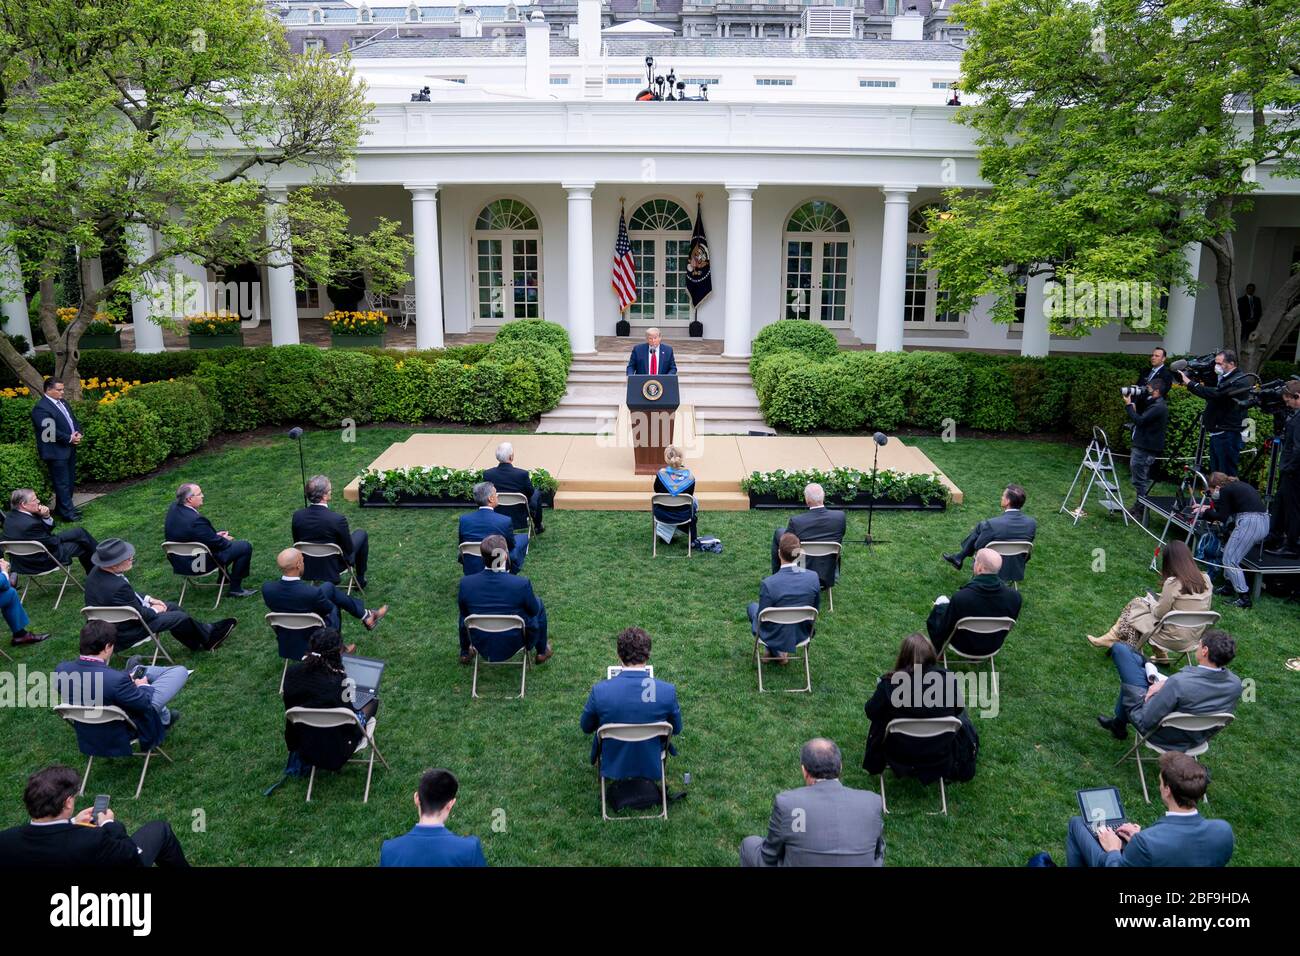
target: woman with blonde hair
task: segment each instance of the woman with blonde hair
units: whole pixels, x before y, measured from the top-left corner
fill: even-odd
[[[690,507],[665,507],[655,504],[652,509],[656,521],[668,526],[674,526],[681,522],[689,521],[690,542],[697,541],[697,521],[698,501],[694,498],[695,478],[690,470],[685,467],[683,451],[678,446],[670,445],[664,451],[666,465],[656,473],[654,488],[655,493],[692,496]]]
[[[1205,627],[1187,627],[1159,623],[1168,611],[1205,611],[1210,609],[1212,599],[1211,580],[1197,565],[1187,544],[1176,540],[1165,545],[1162,569],[1163,584],[1158,596],[1147,594],[1129,601],[1113,627],[1101,637],[1087,635],[1093,646],[1107,647],[1122,641],[1140,653],[1143,646],[1154,639],[1155,643],[1175,653],[1181,653],[1196,646]]]

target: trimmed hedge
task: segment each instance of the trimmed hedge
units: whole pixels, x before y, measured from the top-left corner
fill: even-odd
[[[78,450],[78,477],[85,480],[98,481],[115,481],[151,472],[167,458],[168,448],[159,416],[142,402],[126,397],[97,408],[88,418],[79,409],[78,414],[84,429],[84,440]]]
[[[781,351],[793,351],[817,360],[829,359],[838,353],[839,346],[834,334],[818,323],[810,321],[778,321],[766,325],[754,339],[751,347],[752,361],[756,362],[769,355]]]
[[[34,439],[26,442],[0,443],[0,487],[4,500],[4,508],[8,510],[8,496],[15,488],[33,488],[42,500],[49,500],[53,490],[50,484],[47,470],[40,460],[36,452]]]
[[[130,399],[141,403],[158,417],[160,435],[169,455],[185,454],[202,447],[216,430],[215,418],[220,414],[208,397],[193,381],[183,381],[149,383],[132,388],[128,394]]]
[[[567,330],[559,324],[537,319],[525,319],[507,323],[498,330],[494,345],[517,342],[537,343],[550,345],[562,356],[566,372],[572,361],[571,346]]]

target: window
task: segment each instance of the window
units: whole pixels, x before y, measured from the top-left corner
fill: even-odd
[[[499,199],[484,207],[476,220],[471,241],[474,252],[473,285],[476,291],[472,321],[478,325],[497,325],[516,319],[541,318],[540,226],[536,215],[528,205],[516,199]]]
[[[906,260],[904,306],[905,328],[963,328],[965,321],[964,315],[943,308],[942,293],[938,290],[938,270],[928,269],[924,247],[930,237],[925,219],[926,212],[935,206],[924,206],[914,211],[909,218],[909,231]]]
[[[783,297],[783,319],[815,319],[826,322],[845,322],[849,319],[850,253],[852,242],[848,220],[837,206],[824,200],[813,200],[803,204],[793,212],[786,223],[784,240],[785,256],[785,277]]]
[[[897,80],[887,79],[859,78],[859,86],[862,88],[883,88],[892,89],[897,87]]]
[[[420,22],[421,18],[421,13],[419,7],[414,2],[407,6],[406,18],[407,22]]]
[[[307,279],[299,266],[295,263],[294,267],[295,279],[295,294],[297,308],[301,310],[314,310],[318,311],[322,309],[321,293],[319,284]]]
[[[652,13],[656,12],[656,0],[639,0],[639,12],[646,13]]]
[[[570,81],[570,77],[566,75],[561,76],[557,75],[552,75],[550,78],[550,85],[556,85],[558,86],[569,85]]]
[[[444,76],[435,76],[432,78],[440,80],[464,85],[468,79],[463,75],[455,76],[442,75]]]
[[[634,76],[606,76],[606,85],[636,85],[644,82],[644,77],[632,75]]]
[[[932,81],[931,86],[933,90],[946,90],[951,89],[954,84],[954,81]]]
[[[681,206],[669,199],[654,199],[645,202],[635,209],[627,222],[632,254],[636,263],[638,298],[628,309],[628,320],[648,325],[683,324],[690,320],[691,305],[686,280],[693,224],[690,218]]]
[[[678,79],[689,86],[693,86],[706,85],[712,88],[720,85],[720,77],[682,77]]]
[[[885,14],[888,16],[894,16],[898,14],[898,0],[884,0]]]
[[[363,3],[359,9],[358,18],[358,23],[368,24],[372,23],[373,19],[372,11],[368,5]]]
[[[519,20],[519,15],[518,10],[515,4],[512,3],[507,6],[506,10],[505,19],[508,21],[515,21]]]
[[[766,86],[773,87],[777,86],[786,87],[792,87],[794,84],[794,78],[770,77],[756,77],[755,82],[758,87]]]
[[[312,7],[309,12],[309,22],[312,24],[319,24],[323,23],[323,11],[318,7]]]
[[[320,51],[324,50],[324,41],[321,39],[304,39],[303,44],[303,48],[304,52],[315,51]]]

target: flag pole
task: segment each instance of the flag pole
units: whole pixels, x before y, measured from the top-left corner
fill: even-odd
[[[626,309],[620,308],[618,312],[618,317],[615,330],[618,337],[626,337],[630,336],[630,323],[626,318]],[[619,196],[620,208],[620,222],[623,222],[625,217],[625,196]]]

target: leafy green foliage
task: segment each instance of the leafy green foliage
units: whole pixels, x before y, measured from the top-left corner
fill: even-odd
[[[741,490],[754,495],[774,495],[778,500],[799,503],[804,500],[804,487],[811,482],[821,484],[830,503],[853,501],[859,494],[874,494],[877,499],[901,502],[910,497],[919,497],[923,502],[949,501],[949,489],[936,474],[903,473],[881,468],[873,473],[846,467],[836,467],[828,471],[816,469],[790,471],[754,472],[742,479]]]
[[[185,454],[201,447],[216,430],[220,410],[213,407],[209,398],[197,385],[189,381],[149,383],[134,387],[129,393],[130,398],[151,410],[158,417],[160,435],[169,455]]]
[[[751,367],[765,357],[775,352],[789,350],[817,359],[830,358],[839,351],[838,342],[830,331],[815,321],[782,320],[765,325],[754,339],[751,348]]]
[[[378,496],[392,506],[406,500],[426,498],[470,501],[474,485],[484,480],[484,469],[456,469],[443,466],[413,467],[381,470],[367,469],[360,473],[359,495],[363,501]],[[533,486],[545,494],[555,492],[559,486],[557,481],[546,469],[539,468],[529,471]]]
[[[95,481],[115,481],[147,473],[160,465],[167,456],[168,448],[160,418],[144,403],[128,397],[99,407],[89,422],[83,422],[85,440],[78,452],[78,477]]]
[[[572,352],[567,330],[559,324],[537,319],[525,319],[507,323],[499,328],[494,344],[520,342],[539,343],[548,345],[555,349],[563,358],[566,372],[572,360]]]
[[[47,470],[38,457],[33,439],[25,442],[8,442],[0,443],[0,488],[5,489],[1,494],[5,495],[4,508],[8,509],[8,494],[18,488],[32,488],[43,501],[48,501],[52,492]]]

